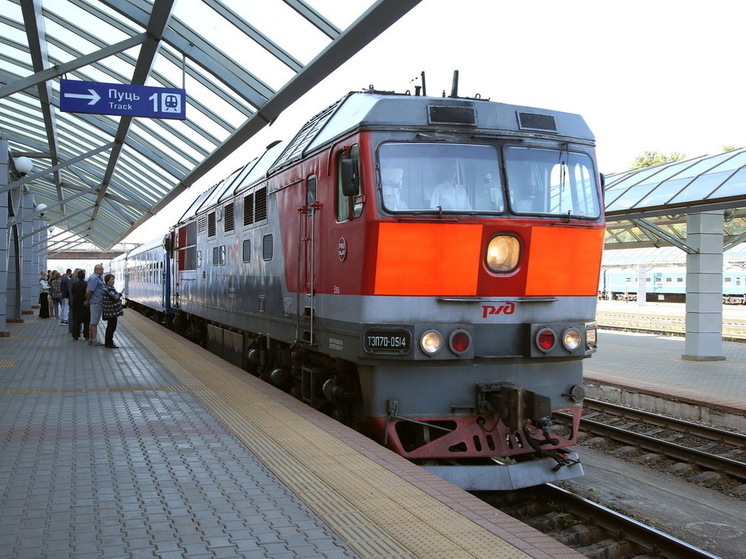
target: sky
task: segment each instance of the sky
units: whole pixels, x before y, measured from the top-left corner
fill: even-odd
[[[429,96],[449,92],[454,69],[459,71],[459,95],[472,97],[476,95],[496,101],[581,114],[595,134],[600,172],[607,174],[628,170],[637,156],[649,151],[681,154],[688,158],[721,152],[726,145],[746,147],[746,109],[743,71],[745,3],[741,0],[628,0],[620,3],[583,0],[424,0],[294,105],[232,157],[190,188],[189,192],[127,238],[128,242],[145,242],[167,231],[199,193],[260,153],[271,141],[292,136],[306,120],[347,92],[374,86],[381,90],[414,91],[415,80],[424,70]],[[370,4],[356,0],[310,0],[323,14],[340,5]]]

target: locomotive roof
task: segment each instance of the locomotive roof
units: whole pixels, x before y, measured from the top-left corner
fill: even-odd
[[[595,139],[590,129],[580,115],[530,107],[505,104],[480,99],[418,96],[385,92],[363,91],[350,93],[315,116],[299,131],[270,170],[270,173],[356,128],[387,127],[422,127],[432,125],[451,125],[455,127],[467,127],[476,131],[503,131],[508,134],[520,132],[572,139],[591,144]]]
[[[264,154],[238,169],[199,200],[182,216],[182,220],[194,216],[261,181],[275,172],[334,140],[358,128],[423,128],[431,125],[450,126],[456,129],[482,133],[499,131],[506,136],[519,133],[542,137],[562,138],[592,145],[595,139],[581,115],[544,109],[499,103],[481,99],[417,96],[389,92],[363,91],[349,93],[317,114],[306,123],[293,138],[270,146]]]

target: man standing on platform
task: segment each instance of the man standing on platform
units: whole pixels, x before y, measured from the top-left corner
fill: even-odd
[[[71,279],[72,269],[67,269],[65,274],[60,278],[61,294],[61,313],[60,320],[61,324],[68,324],[69,320],[70,285],[72,280]]]
[[[97,264],[94,268],[94,272],[88,279],[84,305],[90,307],[89,345],[98,346],[105,345],[97,339],[97,326],[101,319],[102,315],[102,300],[105,284],[102,276],[104,271],[103,264]]]

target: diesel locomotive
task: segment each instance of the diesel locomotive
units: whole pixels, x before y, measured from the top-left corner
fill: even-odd
[[[601,177],[595,159],[594,138],[582,117],[573,114],[494,102],[480,97],[428,96],[422,91],[396,93],[370,90],[351,92],[315,116],[291,140],[277,143],[203,194],[163,239],[140,247],[112,262],[112,270],[123,278],[128,303],[302,401],[375,438],[394,451],[466,489],[510,489],[580,476],[583,468],[570,448],[576,441],[583,397],[582,362],[596,350],[595,316],[604,231]],[[572,416],[572,426],[552,426],[552,414],[560,410]]]

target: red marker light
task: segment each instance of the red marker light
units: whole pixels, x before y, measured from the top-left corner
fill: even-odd
[[[556,342],[556,335],[552,330],[548,328],[544,328],[537,333],[536,338],[536,343],[540,350],[546,352],[552,349]]]
[[[471,344],[471,338],[467,331],[460,330],[456,330],[451,336],[449,342],[450,347],[453,352],[457,354],[461,354],[467,351]]]

